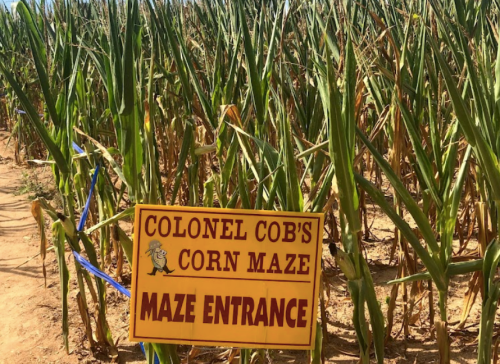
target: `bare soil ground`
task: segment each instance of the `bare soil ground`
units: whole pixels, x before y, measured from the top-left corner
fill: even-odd
[[[14,165],[11,151],[5,148],[6,133],[1,133],[0,138],[0,253],[0,363],[77,363],[76,356],[67,356],[62,344],[60,323],[61,313],[57,308],[59,303],[59,287],[57,283],[58,274],[53,263],[48,266],[47,288],[45,290],[41,264],[37,258],[21,265],[39,252],[38,233],[30,211],[30,205],[26,195],[18,195],[21,185],[23,168]],[[52,254],[48,262],[54,258]]]
[[[28,169],[27,166],[15,166],[12,149],[7,146],[8,134],[0,131],[0,364],[31,363],[96,363],[107,360],[98,355],[96,360],[87,349],[85,334],[76,301],[76,285],[73,278],[70,283],[70,355],[66,354],[62,338],[59,276],[57,262],[53,251],[49,251],[46,258],[47,284],[45,289],[41,260],[37,255],[40,250],[40,239],[37,226],[30,210],[31,204],[30,200],[35,196],[38,184],[48,189],[52,182],[51,172],[49,168]],[[114,338],[118,340],[121,362],[132,363],[142,363],[144,358],[138,344],[126,341],[128,329],[128,299],[110,289],[109,304],[109,322],[114,334]],[[67,251],[66,256],[72,277],[75,277],[72,255]],[[47,231],[50,231],[50,221],[46,217]]]
[[[61,333],[61,316],[58,268],[53,251],[49,251],[46,259],[47,275],[47,286],[45,289],[40,257],[33,258],[39,251],[39,237],[36,225],[30,211],[30,198],[35,191],[24,185],[35,180],[46,188],[52,185],[50,169],[46,168],[29,169],[25,166],[16,166],[13,160],[13,152],[6,145],[8,134],[0,131],[0,363],[97,363],[110,361],[103,355],[93,356],[87,348],[85,334],[76,303],[76,283],[71,278],[70,289],[70,355],[65,354]],[[325,245],[324,253],[325,269],[325,298],[327,302],[328,332],[324,354],[327,363],[358,364],[356,336],[351,323],[352,307],[343,276],[338,271]],[[416,302],[407,339],[401,329],[403,306],[402,298],[398,299],[392,333],[396,339],[389,341],[386,350],[386,363],[438,363],[437,344],[429,324],[428,298],[424,295],[413,295]],[[396,277],[397,268],[389,263],[389,252],[392,244],[393,224],[375,208],[370,207],[369,218],[374,239],[364,243],[367,258],[373,275],[378,297],[385,315],[388,306],[386,301],[390,295],[391,287],[383,283]],[[452,363],[469,364],[476,362],[476,350],[481,297],[477,299],[464,329],[460,330],[453,329],[459,320],[465,293],[470,275],[455,278],[450,287],[449,308],[452,355]],[[108,319],[120,353],[119,361],[123,363],[141,363],[145,361],[138,345],[127,341],[129,307],[127,298],[109,287],[108,294]],[[181,346],[179,350],[184,363],[211,363],[224,362],[227,358],[223,348],[201,348],[191,351],[191,347]],[[267,353],[268,360],[273,363],[308,363],[308,353],[303,351],[284,351],[274,350]],[[68,267],[73,268],[72,255],[67,252]],[[408,296],[412,295],[408,285]],[[232,362],[237,362],[237,356]]]

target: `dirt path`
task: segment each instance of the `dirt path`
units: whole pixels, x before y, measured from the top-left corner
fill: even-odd
[[[48,289],[45,289],[40,259],[38,257],[21,266],[20,265],[39,252],[38,232],[30,211],[30,203],[25,195],[16,195],[22,185],[22,168],[15,166],[11,149],[6,146],[7,134],[0,131],[0,318],[0,363],[77,363],[76,357],[67,356],[63,347],[59,317],[59,291],[57,283],[57,273],[49,270],[47,276]]]

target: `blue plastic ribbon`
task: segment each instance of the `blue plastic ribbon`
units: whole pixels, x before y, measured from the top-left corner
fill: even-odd
[[[79,232],[83,230],[84,225],[87,218],[90,205],[91,199],[95,185],[96,183],[99,170],[99,164],[97,164],[95,170],[94,174],[92,178],[91,185],[89,193],[84,210],[83,211],[77,229]]]
[[[130,292],[124,287],[114,280],[108,275],[97,268],[75,251],[72,252],[76,260],[88,271],[94,275],[104,280],[114,287],[123,294],[130,298]]]
[[[15,108],[14,111],[19,114],[22,115],[28,114],[23,110]],[[40,118],[41,117],[45,116],[43,114],[39,114]],[[2,96],[1,94],[0,97]]]
[[[73,141],[72,144],[73,149],[79,153],[81,154],[86,152],[81,148]]]
[[[131,296],[130,291],[121,285],[105,273],[97,268],[84,258],[77,252],[73,250],[72,251],[76,261],[89,272],[95,276],[100,278],[104,280],[123,294],[130,298]],[[88,197],[83,211],[77,228],[78,232],[82,231],[86,221],[88,214],[90,204],[93,193],[97,179],[98,174],[100,166],[97,164],[93,175],[90,188]],[[80,153],[85,153],[74,141],[72,145],[75,150]],[[154,363],[156,364],[160,364],[159,359],[155,352]],[[145,356],[146,354],[145,349],[143,344],[144,343],[140,342],[140,346],[142,351]]]
[[[80,254],[75,251],[72,252],[75,258],[85,269],[94,275],[105,280],[119,291],[129,297],[130,297],[130,293],[127,289],[122,286],[108,275],[95,267],[90,262],[83,258]],[[99,164],[97,164],[93,175],[90,189],[86,204],[81,216],[77,229],[78,232],[82,231],[85,224],[87,218],[91,200],[97,179],[98,174],[99,170]]]

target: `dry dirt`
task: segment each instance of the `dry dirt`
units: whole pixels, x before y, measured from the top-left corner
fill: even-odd
[[[8,134],[0,131],[0,316],[0,364],[31,363],[96,363],[102,361],[92,357],[88,350],[81,319],[77,310],[74,265],[71,253],[65,253],[72,277],[70,284],[69,304],[70,310],[70,355],[66,354],[62,340],[59,276],[57,264],[53,251],[49,251],[46,258],[47,278],[47,285],[45,289],[41,260],[38,255],[40,242],[38,230],[30,209],[31,204],[30,199],[36,191],[31,190],[35,185],[33,181],[42,185],[49,186],[52,180],[50,169],[46,168],[29,169],[25,166],[15,166],[12,149],[6,145]],[[108,310],[110,314],[109,322],[118,345],[122,363],[142,363],[144,358],[138,345],[126,341],[128,326],[128,300],[110,289]],[[50,231],[50,222],[46,217],[47,227],[46,231]],[[32,187],[26,187],[26,183],[33,183]]]
[[[77,287],[72,277],[70,284],[70,355],[66,354],[62,341],[59,278],[54,252],[49,251],[46,259],[47,273],[47,286],[45,289],[40,258],[35,256],[39,251],[39,237],[35,222],[30,211],[30,192],[19,195],[27,176],[34,176],[48,188],[52,184],[50,170],[43,168],[30,169],[26,166],[16,166],[13,160],[13,152],[5,145],[9,134],[0,131],[0,344],[0,363],[95,363],[109,361],[101,355],[94,358],[87,349],[85,334],[77,308],[75,297]],[[357,345],[351,322],[352,307],[343,277],[335,266],[325,245],[324,253],[325,273],[325,298],[329,304],[327,311],[328,328],[324,355],[327,363],[354,364],[358,362],[356,355]],[[438,363],[437,345],[429,325],[428,299],[425,295],[415,306],[409,334],[406,339],[401,331],[402,299],[398,298],[393,333],[397,338],[389,342],[386,349],[386,363]],[[387,218],[371,207],[369,211],[369,221],[374,239],[364,244],[368,262],[373,275],[378,297],[385,315],[391,288],[383,283],[396,277],[396,268],[388,262],[393,226]],[[476,342],[480,309],[479,297],[463,330],[453,330],[459,319],[464,295],[470,275],[453,279],[449,299],[449,310],[451,333],[452,363],[469,364],[476,362]],[[117,292],[112,288],[108,288],[108,312],[109,322],[120,353],[120,363],[145,363],[138,345],[127,341],[128,321],[128,299]],[[282,351],[274,350],[267,353],[268,360],[273,363],[308,363],[308,353],[303,351]],[[226,349],[200,348],[192,352],[190,363],[211,363],[222,362],[216,357]],[[184,363],[191,347],[182,346],[179,350]],[[69,268],[73,267],[72,255],[68,251],[66,255]]]
[[[58,274],[51,263],[48,268],[47,288],[45,290],[41,264],[37,258],[21,265],[39,252],[39,243],[37,243],[37,230],[31,214],[29,202],[25,195],[16,195],[21,187],[23,169],[14,165],[11,151],[5,147],[6,134],[2,132],[0,146],[0,310],[1,314],[0,325],[0,363],[77,363],[77,357],[67,356],[63,347],[60,325],[59,292],[57,281]],[[53,259],[52,253],[48,261]]]

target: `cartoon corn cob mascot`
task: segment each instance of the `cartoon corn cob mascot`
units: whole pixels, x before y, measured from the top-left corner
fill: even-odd
[[[153,271],[147,275],[155,275],[157,271],[163,272],[163,270],[167,274],[174,272],[174,270],[169,270],[167,266],[167,261],[166,256],[167,252],[161,248],[162,244],[157,240],[152,240],[149,244],[149,249],[145,252],[151,256],[152,261],[153,265]]]

